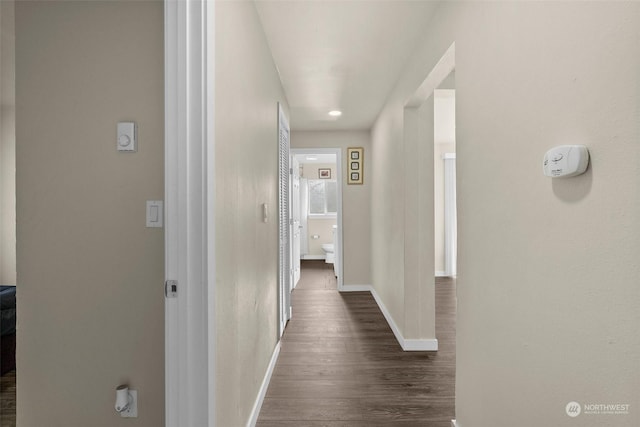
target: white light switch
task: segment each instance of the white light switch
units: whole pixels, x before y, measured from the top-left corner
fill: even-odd
[[[146,201],[146,227],[155,227],[159,228],[163,227],[163,201]]]
[[[117,126],[117,150],[123,152],[137,152],[137,127],[135,122],[119,122]]]

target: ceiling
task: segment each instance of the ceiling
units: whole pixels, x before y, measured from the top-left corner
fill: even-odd
[[[341,1],[325,0],[257,0],[257,9],[289,103],[291,128],[297,130],[333,130],[370,129],[423,33],[438,2],[423,0],[345,0]],[[343,116],[336,118],[327,115],[330,110],[342,110]]]

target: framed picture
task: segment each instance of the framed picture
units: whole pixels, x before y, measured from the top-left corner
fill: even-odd
[[[320,179],[331,179],[331,169],[327,168],[326,169],[322,168],[321,168],[319,169],[318,170],[318,174]]]
[[[359,185],[363,184],[364,156],[364,148],[360,147],[351,147],[347,148],[348,166],[348,184],[352,185],[354,184]]]

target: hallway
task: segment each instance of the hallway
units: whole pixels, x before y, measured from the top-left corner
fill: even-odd
[[[367,292],[337,293],[335,278],[329,264],[318,261],[305,261],[303,265],[302,277],[292,296],[293,316],[284,333],[280,355],[257,423],[257,427],[294,426],[298,427],[327,426],[353,427],[376,426],[412,426],[449,427],[454,415],[455,353],[455,282],[450,279],[436,279],[436,331],[440,349],[437,353],[421,352],[403,352],[371,294]]]

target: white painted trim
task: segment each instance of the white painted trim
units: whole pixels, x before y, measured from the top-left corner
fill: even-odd
[[[213,426],[215,422],[215,357],[214,244],[213,199],[209,194],[215,194],[214,177],[214,145],[213,65],[214,53],[214,3],[206,0],[165,0],[165,245],[165,279],[178,280],[178,297],[165,300],[165,427],[196,426]],[[163,285],[158,284],[159,293]]]
[[[444,271],[436,271],[435,274],[436,277],[447,277],[447,273]]]
[[[454,427],[461,427],[461,425],[455,420],[451,420],[451,426]]]
[[[264,377],[257,397],[253,407],[249,421],[247,423],[247,427],[253,427],[256,425],[261,408],[264,401],[273,372],[277,362],[281,347],[281,343],[279,340],[274,350],[266,372]]]
[[[373,289],[372,285],[366,284],[346,284],[348,285],[343,285],[343,289],[340,291],[345,292],[361,292],[368,291],[372,293],[373,295]]]
[[[444,158],[444,225],[445,237],[444,241],[445,245],[445,268],[447,276],[455,276],[457,271],[457,229],[456,184],[456,159],[454,153],[453,157]]]
[[[338,258],[338,270],[337,287],[338,291],[343,291],[344,281],[343,228],[343,187],[342,148],[290,148],[291,155],[304,154],[336,154],[336,170],[341,172],[337,174],[336,180],[337,182],[337,202],[338,207],[337,220],[336,222],[338,227],[338,247],[335,252]]]
[[[205,210],[202,214],[207,218],[206,236],[207,266],[207,280],[204,285],[207,289],[207,330],[208,336],[207,381],[208,391],[207,395],[208,427],[215,427],[216,421],[216,359],[217,347],[216,308],[217,302],[215,297],[216,281],[216,235],[214,214],[216,209],[215,196],[206,198]],[[205,42],[203,51],[205,56],[204,82],[206,93],[204,102],[205,106],[205,128],[206,138],[204,145],[211,148],[206,151],[206,185],[206,194],[216,195],[215,174],[215,74],[215,2],[206,0],[204,17],[205,25],[204,38]]]
[[[438,351],[438,343],[437,339],[433,338],[434,339],[404,339],[402,346],[404,351]]]
[[[373,289],[372,287],[371,292],[375,300],[383,314],[394,334],[398,342],[404,350],[404,338],[400,330],[393,319],[390,313],[387,309],[382,300],[378,295],[374,287]]]
[[[438,351],[438,343],[437,339],[408,339],[404,338],[391,315],[372,285],[364,284],[350,284],[343,286],[342,292],[359,292],[368,291],[371,293],[393,332],[398,342],[404,351]]]
[[[302,255],[301,258],[301,260],[324,260],[326,259],[325,255]]]

